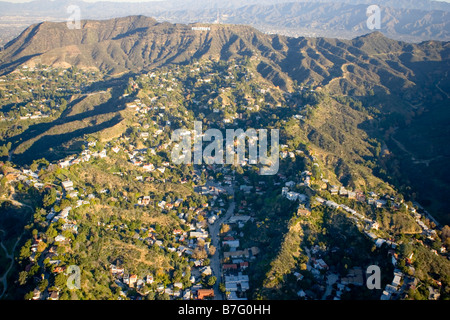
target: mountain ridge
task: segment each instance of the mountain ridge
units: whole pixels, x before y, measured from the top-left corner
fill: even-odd
[[[386,64],[383,60],[368,55],[390,54],[400,64],[409,60],[419,60],[426,54],[436,60],[445,60],[448,56],[448,42],[429,41],[418,44],[411,44],[387,38],[378,31],[350,40],[343,40],[328,38],[293,38],[277,35],[266,35],[252,27],[237,25],[207,24],[181,24],[159,23],[154,19],[142,16],[134,16],[100,21],[83,20],[81,30],[69,30],[65,23],[44,22],[27,28],[19,37],[8,43],[0,54],[0,73],[6,73],[24,62],[37,61],[51,65],[59,63],[101,69],[114,73],[147,69],[167,63],[183,63],[203,57],[227,59],[238,56],[259,56],[264,63],[279,71],[288,75],[298,81],[304,81],[307,77],[295,76],[297,67],[311,65],[310,60],[320,57],[324,64],[315,65],[307,70],[303,67],[302,71],[315,73],[320,82],[334,76],[326,65],[339,64],[340,68],[336,67],[336,73],[343,75],[342,67],[348,58],[363,63],[376,59],[375,65]],[[211,31],[196,31],[191,28],[199,25],[208,27]],[[320,52],[318,57],[311,51],[310,47],[317,47],[316,51]],[[75,46],[79,52],[74,53]],[[302,63],[296,67],[297,61]],[[112,30],[107,32],[103,29]],[[296,63],[292,65],[294,59]]]
[[[137,15],[151,16],[162,22],[167,21],[173,23],[208,23],[221,22],[229,24],[251,25],[264,32],[292,36],[329,37],[350,39],[370,31],[366,25],[367,16],[366,9],[373,2],[368,0],[351,1],[347,0],[322,1],[318,0],[301,0],[241,1],[191,0],[189,1],[160,1],[148,3],[135,3],[131,5],[121,2],[48,1],[36,1],[15,4],[0,2],[0,44],[14,38],[29,25],[45,20],[58,22],[67,20],[69,16],[67,9],[69,5],[76,5],[80,10],[81,18],[88,20],[100,20]],[[450,4],[433,1],[424,1],[420,3],[408,0],[399,1],[385,0],[376,2],[381,11],[381,30],[390,38],[412,42],[418,42],[432,39],[446,41],[450,39],[450,29],[448,15],[450,11]]]

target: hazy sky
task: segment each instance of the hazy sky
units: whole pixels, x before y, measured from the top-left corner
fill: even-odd
[[[101,1],[116,2],[141,2],[160,1],[165,1],[163,0],[84,0],[82,1],[89,2],[97,2]],[[32,0],[0,0],[0,2],[6,2],[21,3],[34,1]],[[434,0],[437,1],[450,2],[450,0]],[[286,2],[289,2],[289,0],[286,0]],[[331,3],[334,0],[330,0]],[[423,1],[421,0],[416,0],[419,1]]]
[[[163,0],[84,0],[82,1],[89,2],[97,2],[101,1],[116,2],[140,2],[159,1],[165,1]],[[32,0],[0,0],[0,2],[6,2],[21,3],[34,1]],[[437,1],[450,2],[450,0],[434,0]],[[289,0],[286,0],[286,2],[289,2]],[[334,0],[330,0],[331,3]],[[420,1],[422,0],[418,0],[416,1]]]
[[[165,1],[163,0],[83,0],[81,1],[88,2],[97,2],[101,1],[114,2],[141,2],[160,1]],[[5,2],[20,3],[31,2],[35,0],[0,0],[0,2]],[[51,1],[55,1],[57,0],[53,0]]]

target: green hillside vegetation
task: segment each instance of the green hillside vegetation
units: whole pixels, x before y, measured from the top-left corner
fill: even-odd
[[[35,289],[47,294],[58,286],[61,299],[168,298],[157,287],[182,282],[185,289],[195,284],[210,288],[214,279],[196,274],[196,281],[190,281],[191,271],[210,264],[211,253],[206,251],[212,237],[188,239],[190,231],[206,228],[208,219],[222,215],[232,201],[240,214],[249,215],[252,220],[238,227],[232,225],[230,234],[241,241],[242,248],[260,248],[246,271],[251,283],[248,298],[298,299],[305,296],[317,299],[337,297],[337,286],[326,284],[328,271],[344,278],[375,263],[383,268],[383,285],[392,282],[392,256],[397,255],[399,267],[423,285],[438,286],[443,299],[449,296],[448,262],[445,257],[449,239],[415,201],[419,202],[443,225],[449,222],[447,189],[448,135],[448,43],[430,41],[415,45],[391,40],[377,32],[351,40],[300,38],[267,35],[245,26],[210,25],[210,32],[192,30],[192,25],[172,25],[141,16],[101,21],[84,21],[82,30],[68,30],[64,23],[43,23],[30,27],[0,53],[1,154],[6,166],[17,172],[1,176],[5,202],[32,198],[33,217],[19,224],[25,231],[18,250],[17,269],[10,296],[30,299]],[[258,165],[208,166],[174,165],[171,160],[171,134],[178,128],[193,129],[194,121],[202,121],[203,130],[249,128],[280,129],[280,170],[276,176],[258,176]],[[140,292],[124,285],[111,273],[111,264],[118,264],[141,279],[151,274],[156,281],[145,284]],[[56,267],[75,264],[82,268],[82,290],[75,292],[63,288],[64,276]],[[235,196],[221,194],[201,194],[195,190],[207,183],[226,183],[235,179]],[[340,296],[344,299],[379,299],[380,293],[354,284]],[[79,231],[71,232],[65,221],[47,218],[52,209],[58,214],[71,207],[67,221],[76,222]],[[298,202],[285,199],[281,191],[289,182],[289,189],[309,198],[300,208]],[[400,249],[377,246],[367,235],[368,230],[380,238],[398,242]],[[403,246],[413,242],[420,259],[410,261]],[[330,192],[334,185],[355,193],[352,197]],[[417,287],[407,295],[421,297],[427,293]],[[355,218],[342,205],[356,210],[364,219]],[[329,266],[311,268],[319,259]],[[74,191],[61,186],[70,179]],[[240,185],[252,188],[250,193],[238,189]],[[66,240],[54,241],[59,234]],[[433,235],[426,228],[437,229]],[[418,272],[412,275],[412,265]]]

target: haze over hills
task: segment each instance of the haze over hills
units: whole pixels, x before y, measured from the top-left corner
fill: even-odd
[[[188,10],[170,11],[166,13],[161,13],[156,17],[160,20],[166,20],[172,22],[182,22],[186,23],[199,21],[212,23],[218,20],[224,23],[251,25],[265,32],[282,34],[292,36],[307,36],[332,37],[350,39],[370,32],[366,24],[367,17],[366,12],[368,4],[342,3],[291,2],[272,5],[262,5],[262,4],[246,6],[236,9],[221,9],[218,13],[216,9]],[[450,28],[449,21],[449,12],[441,10],[432,11],[428,10],[408,8],[396,8],[387,6],[381,8],[381,32],[390,38],[412,42],[434,39],[439,40],[448,40]]]
[[[368,5],[377,4],[381,7],[382,28],[379,30],[389,37],[395,39],[416,42],[433,39],[440,40],[448,40],[450,31],[448,14],[450,9],[449,3],[433,1],[372,1],[362,0],[358,1],[330,0],[291,1],[287,0],[247,1],[192,0],[188,1],[154,1],[146,3],[135,3],[131,6],[126,3],[108,2],[87,3],[82,1],[57,1],[40,0],[32,2],[15,4],[0,1],[0,44],[4,44],[15,37],[29,25],[43,21],[65,21],[70,15],[66,10],[69,5],[79,5],[82,19],[107,19],[132,15],[142,15],[151,16],[161,22],[166,21],[173,23],[190,23],[194,22],[211,23],[216,22],[251,25],[265,32],[294,36],[311,36],[336,37],[350,39],[370,32],[366,25],[367,16],[366,11]]]

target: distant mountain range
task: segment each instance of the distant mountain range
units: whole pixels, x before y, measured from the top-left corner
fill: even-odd
[[[367,26],[367,5],[363,4],[358,5],[346,3],[320,3],[312,2],[298,3],[283,3],[275,5],[255,5],[247,6],[237,9],[223,9],[219,11],[215,9],[205,10],[189,10],[171,11],[156,17],[160,20],[185,23],[198,21],[205,22],[214,22],[218,20],[223,23],[240,24],[248,24],[264,31],[294,36],[314,36],[350,39],[370,32]],[[450,39],[450,13],[446,11],[428,11],[421,9],[381,7],[381,27],[380,32],[393,39],[415,42],[433,39],[446,41]]]
[[[450,4],[445,2],[404,0],[397,1],[391,0],[378,1],[360,0],[355,1],[343,0],[306,0],[302,1],[282,0],[249,0],[245,1],[189,0],[154,1],[145,3],[96,2],[92,3],[65,0],[59,1],[40,0],[32,2],[15,4],[0,1],[0,44],[4,44],[15,37],[31,24],[43,21],[65,21],[69,16],[66,9],[69,5],[76,5],[80,7],[82,19],[107,19],[132,15],[142,15],[151,16],[160,21],[167,21],[173,23],[190,23],[195,22],[208,23],[219,22],[223,23],[251,25],[265,32],[293,36],[308,36],[335,37],[349,39],[371,32],[366,25],[367,18],[366,10],[369,5],[376,4],[381,8],[381,27],[380,32],[393,39],[415,42],[434,39],[446,41],[450,40],[450,29],[449,20]]]

